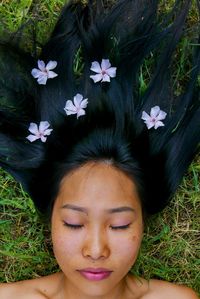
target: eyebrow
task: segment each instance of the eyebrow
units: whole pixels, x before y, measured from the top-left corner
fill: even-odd
[[[135,210],[132,208],[127,206],[124,206],[120,207],[104,210],[110,214],[125,212],[131,212],[135,213]],[[70,204],[66,204],[61,207],[63,209],[68,209],[73,210],[84,213],[88,215],[88,209],[78,206]]]
[[[74,210],[80,212],[84,212],[82,213],[88,214],[88,210],[85,208],[70,204],[66,204],[64,205],[60,208],[65,209],[69,209]]]
[[[114,208],[106,210],[107,211],[109,212],[107,213],[114,214],[112,213],[126,212],[130,212],[130,211],[135,213],[135,210],[133,208],[126,206],[121,206],[123,207]]]

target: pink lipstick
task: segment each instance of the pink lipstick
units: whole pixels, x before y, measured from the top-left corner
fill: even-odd
[[[112,271],[108,270],[109,269],[99,268],[85,268],[87,269],[82,269],[77,271],[85,278],[91,281],[99,281],[107,278],[111,275]]]

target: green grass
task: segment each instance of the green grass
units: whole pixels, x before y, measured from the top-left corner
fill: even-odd
[[[199,238],[200,228],[200,158],[197,158],[190,168],[171,204],[161,213],[148,221],[140,254],[138,261],[132,271],[147,278],[154,277],[185,284],[192,287],[200,294],[200,242]],[[18,184],[7,173],[0,169],[0,262],[2,271],[0,271],[0,281],[13,281],[37,277],[57,271],[58,267],[52,253],[49,228],[39,217],[31,200]],[[39,52],[40,44],[46,40],[52,30],[61,8],[65,2],[64,0],[41,0],[37,6],[32,0],[4,0],[1,4],[1,18],[4,30],[0,34],[16,30],[24,23],[28,25],[23,35],[31,37],[33,23],[36,27]],[[181,42],[181,49],[177,51],[175,61],[180,60],[179,64],[175,63],[174,85],[177,95],[181,92],[190,74],[190,68],[187,62],[191,56],[189,39],[184,37]],[[150,79],[152,58],[144,62],[141,72],[140,80],[143,93]],[[74,70],[78,75],[81,69],[79,53],[77,53]],[[193,8],[188,21],[192,25],[197,22],[197,14]],[[174,1],[163,1],[160,9],[168,10]],[[193,30],[189,30],[188,35],[193,34]]]
[[[0,242],[0,263],[3,270],[0,273],[0,281],[10,281],[30,278],[45,274],[55,270],[56,266],[56,263],[51,253],[50,238],[49,230],[39,216],[34,207],[32,200],[25,194],[20,185],[15,182],[11,177],[11,176],[1,170],[0,187],[0,233],[1,237]]]

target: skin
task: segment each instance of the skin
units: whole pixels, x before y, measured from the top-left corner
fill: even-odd
[[[111,165],[104,163],[89,163],[64,177],[61,183],[60,190],[55,202],[52,215],[51,228],[54,253],[62,272],[42,278],[14,283],[0,285],[0,298],[41,299],[47,298],[56,299],[116,299],[120,298],[127,299],[167,299],[171,298],[182,299],[194,299],[198,298],[194,292],[188,288],[161,281],[153,280],[148,281],[126,274],[135,262],[141,244],[143,232],[143,220],[140,202],[134,182],[122,172],[116,169]],[[112,271],[110,276],[100,281],[91,281],[82,276],[78,270],[90,267],[95,268],[105,268]]]

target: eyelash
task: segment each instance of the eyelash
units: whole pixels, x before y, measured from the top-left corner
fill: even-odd
[[[128,224],[123,226],[119,226],[113,227],[111,225],[111,229],[114,230],[124,230],[128,228],[129,228],[130,224],[131,223]]]
[[[82,225],[80,225],[70,224],[66,222],[64,222],[64,226],[66,226],[71,229],[80,229],[84,226]],[[117,226],[115,227],[111,226],[109,227],[113,230],[124,230],[128,228],[129,228],[130,224],[129,222],[129,224],[122,226]]]
[[[71,229],[79,229],[83,227],[83,225],[80,225],[70,224],[66,222],[64,222],[64,226],[66,226]]]

